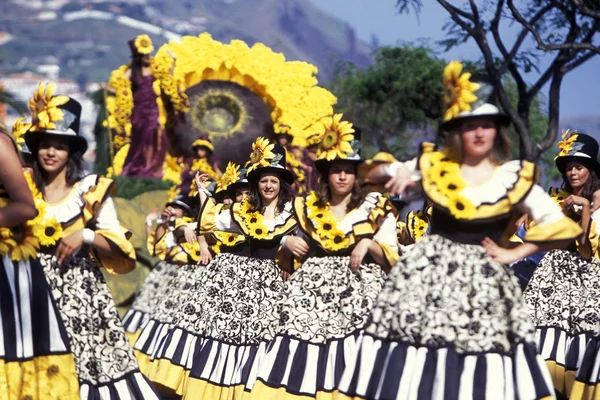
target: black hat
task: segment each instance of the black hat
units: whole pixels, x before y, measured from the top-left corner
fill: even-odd
[[[49,125],[40,119],[42,113],[48,114],[45,108],[36,106],[37,102],[40,102],[39,97],[41,92],[43,94],[45,87],[40,84],[38,91],[30,101],[30,107],[33,113],[32,120],[32,126],[24,136],[25,143],[32,152],[37,152],[39,141],[43,135],[52,135],[68,139],[72,150],[83,154],[87,149],[88,145],[87,141],[84,137],[79,135],[80,121],[82,107],[80,103],[73,99],[67,96],[53,96],[48,99],[44,99],[51,101],[55,99],[59,100],[56,108],[62,110],[62,116],[58,119],[50,121],[54,126]]]
[[[336,161],[350,162],[357,165],[362,163],[365,161],[361,158],[362,136],[362,131],[358,126],[353,126],[354,132],[351,134],[355,137],[349,143],[352,148],[353,152],[345,157],[340,157],[337,154],[334,159],[318,158],[315,162],[315,166],[317,170],[321,175],[326,174],[331,164]],[[319,148],[317,157],[323,156],[327,149],[325,149],[324,145],[327,133],[326,133]]]
[[[444,84],[446,92],[444,99],[444,110],[445,108],[444,120],[440,126],[443,131],[451,131],[465,121],[472,119],[486,117],[496,120],[500,125],[507,126],[510,124],[510,119],[506,114],[502,113],[496,105],[495,89],[488,75],[478,74],[472,76],[468,73],[461,74],[462,70],[462,64],[456,60],[448,64],[444,70]]]
[[[227,190],[228,194],[231,199],[235,199],[237,190],[244,188],[249,188],[249,182],[246,175],[247,173],[247,169],[241,169],[240,172],[240,179],[228,186],[226,190]]]
[[[165,206],[171,206],[182,209],[188,216],[192,216],[191,215],[195,206],[195,199],[199,196],[190,196],[183,194],[179,194],[173,199],[168,202]]]
[[[600,164],[597,160],[599,149],[599,144],[594,138],[584,133],[579,133],[576,131],[569,132],[568,130],[563,132],[563,141],[559,142],[559,146],[562,150],[555,159],[556,165],[560,172],[564,175],[566,171],[566,166],[569,161],[575,161],[583,163],[595,171],[598,176],[600,176]]]
[[[246,164],[248,167],[247,178],[250,183],[257,183],[261,175],[267,173],[272,173],[276,174],[290,185],[294,183],[294,177],[291,171],[286,168],[286,151],[280,144],[272,144],[265,138],[260,137],[253,143],[253,151],[251,154],[251,160]],[[263,165],[260,163],[268,163],[268,165]]]

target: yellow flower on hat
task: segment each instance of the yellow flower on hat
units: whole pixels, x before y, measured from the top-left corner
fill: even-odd
[[[222,177],[217,181],[217,188],[216,193],[227,189],[227,187],[236,182],[240,179],[240,171],[239,173],[240,166],[232,162],[229,162]]]
[[[27,132],[31,126],[31,123],[23,123],[23,117],[19,117],[15,122],[12,127],[12,133],[19,150],[22,150],[22,146],[25,142],[23,136]]]
[[[324,132],[322,138],[321,145],[318,152],[317,159],[325,159],[329,161],[333,160],[337,158],[345,159],[355,152],[350,143],[354,138],[353,132],[354,134],[353,124],[346,121],[341,121],[343,114],[339,113],[331,117],[326,118],[323,123]]]
[[[64,116],[63,110],[57,107],[68,102],[70,97],[66,96],[53,96],[56,86],[54,83],[47,84],[40,82],[36,91],[33,96],[29,101],[29,107],[32,112],[32,125],[31,130],[36,131],[52,129],[56,129],[54,122],[63,120]]]
[[[144,34],[137,36],[134,42],[136,49],[139,53],[143,55],[147,55],[151,54],[154,50],[154,47],[151,40],[149,36],[145,34]]]
[[[458,61],[451,61],[445,68],[443,74],[443,81],[445,90],[444,99],[445,114],[444,115],[444,122],[457,117],[462,112],[467,111],[471,111],[471,104],[477,100],[477,96],[473,93],[479,89],[480,85],[470,81],[471,73],[462,73],[463,65]]]
[[[578,135],[577,130],[571,131],[568,129],[564,129],[562,132],[562,140],[558,142],[558,146],[561,150],[559,154],[555,158],[566,156],[572,151],[573,147],[573,143],[577,141]]]
[[[258,137],[255,141],[252,146],[252,152],[250,156],[250,160],[246,164],[246,166],[250,165],[247,171],[248,173],[257,168],[262,167],[267,167],[270,165],[270,161],[277,156],[272,151],[276,145],[270,143],[269,140],[263,137]]]

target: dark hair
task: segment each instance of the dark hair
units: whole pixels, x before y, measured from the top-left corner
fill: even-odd
[[[83,178],[85,173],[83,154],[79,151],[74,151],[70,145],[68,160],[66,166],[67,170],[66,175],[66,181],[67,185],[72,186]],[[36,144],[36,147],[31,149],[33,157],[33,163],[32,167],[34,172],[34,181],[39,191],[44,195],[45,193],[45,172],[39,163],[38,156],[38,147]]]
[[[507,128],[503,125],[497,122],[495,122],[496,134],[493,147],[490,155],[491,161],[496,165],[500,165],[511,159],[511,142],[507,132]],[[460,123],[447,136],[445,142],[446,147],[450,154],[456,161],[461,162],[463,161],[463,146],[460,134]]]
[[[327,203],[331,201],[331,195],[328,177],[330,168],[333,163],[329,163],[326,169],[322,171],[319,181],[319,186],[316,192],[317,197],[317,201],[316,203],[317,207],[325,207]],[[356,177],[355,183],[352,188],[352,192],[350,200],[346,208],[346,212],[349,212],[359,206],[364,201],[366,194],[362,189],[358,177],[358,166],[354,164],[354,169]]]
[[[284,209],[286,204],[294,199],[293,192],[291,185],[280,177],[278,174],[277,176],[280,182],[280,190],[278,196],[277,206],[277,210],[280,214]],[[258,190],[258,183],[250,183],[250,192],[249,201],[251,206],[253,210],[257,210],[262,213],[264,210],[265,206]],[[271,172],[260,174],[258,181],[265,175],[269,175],[274,174]]]
[[[589,172],[589,177],[583,186],[581,196],[585,198],[592,203],[593,200],[593,193],[600,187],[600,182],[597,174],[594,169],[591,168],[583,161],[580,163],[587,168]],[[567,179],[566,174],[562,174],[563,181],[562,188],[569,193],[573,193],[574,191]]]

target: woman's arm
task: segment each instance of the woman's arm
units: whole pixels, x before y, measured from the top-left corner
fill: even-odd
[[[0,168],[0,181],[4,187],[10,199],[10,203],[0,209],[0,226],[5,227],[12,227],[23,223],[37,216],[37,211],[35,207],[32,195],[22,171],[21,162],[10,138],[4,134],[0,134],[0,160],[2,160]]]

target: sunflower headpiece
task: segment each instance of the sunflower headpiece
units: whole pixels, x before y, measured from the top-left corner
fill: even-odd
[[[15,122],[12,127],[12,134],[18,147],[20,152],[25,144],[24,135],[31,127],[32,123],[24,123],[23,117],[19,117]]]
[[[600,164],[597,159],[599,152],[599,144],[592,136],[576,131],[571,131],[563,129],[562,140],[557,144],[561,151],[555,159],[555,163],[560,172],[564,175],[569,161],[585,164],[589,168],[594,170],[600,177]]]
[[[133,56],[146,55],[150,55],[154,51],[154,47],[151,39],[147,34],[138,35],[135,39],[128,41],[132,55]]]
[[[352,123],[346,121],[342,121],[343,114],[339,113],[332,116],[328,117],[323,120],[323,130],[321,144],[317,154],[317,158],[329,161],[336,159],[349,159],[358,154],[358,150],[353,147],[355,136],[354,137],[355,130]]]
[[[466,119],[473,118],[488,117],[496,120],[503,125],[509,125],[510,119],[504,114],[503,114],[495,104],[495,92],[494,87],[487,76],[479,74],[475,76],[468,72],[463,72],[463,66],[461,62],[457,61],[452,61],[444,68],[443,77],[444,93],[443,100],[444,110],[443,122],[441,126],[444,130],[449,131]]]
[[[216,192],[217,193],[224,191],[232,184],[236,182],[240,179],[240,166],[232,162],[229,162],[223,174],[220,179],[217,183]]]
[[[250,182],[257,182],[260,174],[264,172],[272,172],[277,174],[284,180],[290,184],[294,181],[293,173],[286,169],[286,151],[281,145],[269,143],[269,140],[263,137],[258,137],[252,145],[252,152],[250,155],[250,160],[246,163],[247,171],[247,177]]]

